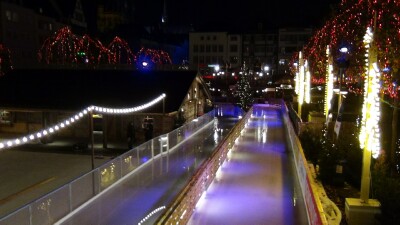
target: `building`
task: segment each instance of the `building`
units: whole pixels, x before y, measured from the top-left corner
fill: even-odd
[[[192,68],[200,70],[208,67],[208,65],[219,65],[223,69],[231,68],[235,68],[241,65],[241,35],[235,34],[230,34],[226,32],[189,32],[189,58],[190,64]]]
[[[284,75],[285,71],[290,72],[286,68],[293,54],[301,50],[312,34],[312,29],[304,28],[292,29],[287,28],[276,31],[260,31],[253,33],[232,34],[227,32],[189,32],[189,61],[192,68],[201,68],[217,64],[222,68],[228,65],[232,68],[240,68],[244,62],[255,70],[263,70],[264,66],[268,66],[272,76],[277,75]]]
[[[120,114],[98,113],[93,117],[95,122],[94,129],[103,133],[103,143],[107,144],[107,140],[125,140],[127,125],[133,120],[136,134],[138,140],[144,139],[143,128],[150,121],[154,126],[154,137],[168,132],[185,122],[190,121],[208,111],[212,108],[211,96],[205,84],[196,71],[160,71],[144,72],[129,70],[63,70],[59,69],[49,70],[31,70],[14,70],[4,76],[0,77],[0,97],[1,107],[0,132],[3,137],[17,137],[27,135],[52,126],[67,119],[92,105],[102,107],[124,109],[142,105],[149,102],[163,94],[167,95],[164,102],[157,104],[150,108],[136,113]],[[55,134],[53,138],[64,137],[88,140],[89,128],[88,120],[82,120],[60,133]]]
[[[278,32],[278,46],[279,50],[278,55],[279,62],[278,73],[282,75],[289,74],[289,68],[288,68],[290,60],[291,60],[295,53],[297,53],[302,50],[312,35],[312,28],[281,28]]]

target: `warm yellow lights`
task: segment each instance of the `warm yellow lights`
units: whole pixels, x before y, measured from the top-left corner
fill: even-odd
[[[90,112],[96,112],[104,114],[126,114],[140,111],[148,108],[163,100],[167,95],[163,94],[151,101],[143,105],[131,108],[120,109],[116,109],[104,107],[94,106],[90,106],[68,119],[52,127],[36,132],[36,134],[30,134],[26,136],[21,138],[17,138],[12,141],[11,140],[0,142],[0,150],[5,150],[3,149],[8,148],[23,144],[29,141],[33,141],[33,140],[42,138],[42,137],[60,130],[76,122],[82,118]],[[22,143],[21,141],[22,138]]]
[[[327,58],[327,64],[326,79],[325,98],[325,105],[324,110],[327,122],[329,119],[329,111],[331,110],[332,104],[331,106],[331,102],[333,95],[333,79],[334,81],[333,74],[333,61],[332,57],[330,53],[330,48],[328,45],[327,48],[326,52]]]
[[[305,73],[304,90],[304,95],[305,99],[303,100],[307,103],[310,103],[311,101],[311,94],[310,96],[311,88],[311,75],[309,71],[309,65],[307,60],[306,59],[304,67]]]
[[[298,71],[296,74],[296,85],[295,90],[298,95],[299,113],[300,115],[301,113],[300,109],[301,105],[305,102],[310,104],[311,98],[310,92],[311,90],[311,75],[309,71],[308,61],[303,59],[302,57],[303,57],[301,52],[299,52],[299,66]]]
[[[359,138],[360,142],[360,147],[372,152],[372,157],[377,158],[381,147],[380,144],[380,132],[379,123],[381,114],[380,111],[380,106],[379,91],[381,87],[380,84],[380,73],[377,65],[377,61],[376,52],[375,48],[371,47],[373,36],[371,29],[368,29],[366,34],[364,37],[364,44],[368,57],[367,62],[365,66],[365,73],[364,80],[365,78],[364,91],[364,101],[362,111],[362,116],[361,129]]]
[[[301,105],[304,101],[304,79],[305,75],[304,64],[304,59],[302,58],[302,54],[300,51],[299,56],[299,80],[298,84],[299,88],[298,99],[298,104]]]

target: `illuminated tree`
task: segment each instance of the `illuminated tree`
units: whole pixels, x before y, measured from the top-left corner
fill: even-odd
[[[87,35],[84,35],[82,39],[81,40],[81,47],[82,45],[81,51],[83,55],[83,52],[88,60],[88,63],[96,65],[97,64],[110,64],[111,60],[111,53],[109,49],[104,46],[103,45],[99,40],[94,40]]]
[[[244,64],[241,70],[239,75],[239,79],[237,85],[237,89],[239,100],[238,104],[240,105],[243,110],[247,111],[253,102],[253,96],[251,88],[249,78],[250,80],[250,75],[248,69],[247,69],[245,64]]]
[[[360,88],[354,85],[361,79],[365,57],[365,50],[362,43],[366,27],[375,27],[374,38],[378,47],[378,57],[379,67],[385,72],[383,81],[384,83],[382,90],[387,95],[393,98],[398,98],[397,83],[399,76],[400,61],[398,57],[400,50],[400,1],[389,0],[343,0],[336,15],[326,23],[323,27],[316,31],[308,43],[303,50],[305,57],[309,60],[311,71],[313,75],[313,81],[317,81],[321,82],[324,78],[326,58],[325,49],[327,45],[331,46],[333,59],[339,58],[339,48],[345,46],[349,48],[350,52],[350,66],[346,72],[347,81],[350,91],[360,93]],[[338,65],[333,69],[337,70]]]
[[[172,64],[172,61],[168,53],[164,51],[160,50],[151,49],[142,47],[138,52],[136,55],[137,62],[139,66],[141,66],[143,62],[149,63],[153,65],[150,66],[159,65],[167,65]]]
[[[47,64],[67,64],[78,63],[78,54],[81,50],[82,46],[82,41],[81,43],[80,38],[73,34],[69,27],[64,27],[59,30],[52,36],[46,39],[39,51],[38,56],[39,62],[43,62]]]
[[[86,64],[95,66],[98,65],[115,64],[113,65],[140,63],[145,61],[154,65],[165,65],[172,64],[172,60],[167,52],[160,50],[142,48],[137,54],[133,54],[132,50],[126,41],[117,36],[116,36],[106,48],[99,40],[95,40],[88,36],[89,35],[79,36],[74,34],[69,27],[64,27],[59,30],[53,35],[45,40],[42,46],[38,52],[38,61],[47,64]]]
[[[127,42],[124,40],[117,36],[113,39],[113,41],[109,44],[108,48],[111,53],[111,63],[114,64],[132,64],[132,62],[136,61],[135,56],[132,52],[132,51]]]

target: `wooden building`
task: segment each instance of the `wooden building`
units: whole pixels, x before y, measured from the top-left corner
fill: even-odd
[[[12,138],[31,134],[44,129],[67,119],[84,109],[92,105],[110,108],[124,109],[139,106],[147,103],[165,93],[166,98],[161,102],[143,111],[125,114],[97,113],[93,115],[94,130],[102,133],[104,147],[107,147],[108,141],[126,140],[128,124],[134,122],[134,133],[139,142],[144,142],[144,130],[147,123],[152,123],[154,137],[170,131],[185,122],[190,121],[206,112],[212,108],[211,96],[207,86],[196,71],[149,71],[143,72],[135,70],[97,70],[53,69],[51,70],[15,70],[0,78],[0,135],[4,138]],[[53,134],[43,142],[50,141],[55,138],[60,137],[74,138],[85,141],[90,135],[90,120],[83,118],[69,127]]]

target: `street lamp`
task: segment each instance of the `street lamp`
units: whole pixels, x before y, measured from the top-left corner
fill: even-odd
[[[263,69],[266,75],[270,75],[269,74],[270,67],[267,65],[265,65]]]
[[[345,70],[349,67],[348,50],[348,48],[344,46],[340,48],[339,51],[341,54],[339,58],[337,60],[337,64],[339,67],[339,71],[338,75],[336,79],[337,83],[337,85],[335,89],[333,89],[334,92],[338,94],[338,115],[339,113],[342,102],[342,95],[348,94],[346,90],[343,90],[342,84],[344,81],[344,74]]]

